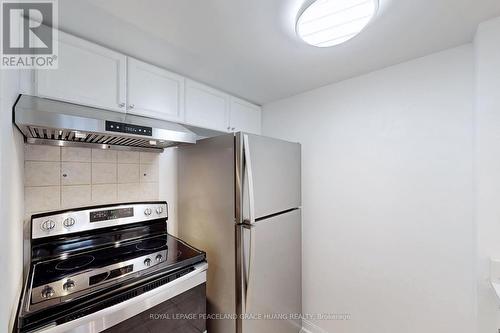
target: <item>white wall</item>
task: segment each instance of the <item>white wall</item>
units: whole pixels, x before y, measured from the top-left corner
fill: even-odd
[[[18,92],[18,72],[14,70],[0,70],[0,213],[0,266],[2,273],[0,288],[0,332],[7,332],[12,325],[17,310],[18,298],[21,289],[22,281],[23,256],[22,251],[23,227],[23,169],[23,163],[24,159],[22,135],[12,125],[12,107]]]
[[[272,103],[264,106],[263,119],[264,134],[301,142],[303,151],[303,312],[308,313],[351,313],[352,319],[347,321],[318,321],[304,324],[312,332],[375,333],[470,333],[475,331],[476,231],[474,221],[474,55],[472,45],[466,45]]]
[[[496,298],[489,283],[489,257],[500,259],[500,41],[500,18],[483,23],[479,26],[475,41],[476,57],[477,103],[477,191],[478,195],[477,200],[478,252],[479,259],[478,274],[478,333],[496,332],[500,327],[500,312],[499,308],[500,302]]]
[[[168,204],[168,232],[176,236],[178,228],[177,219],[177,148],[174,147],[166,149],[160,156],[159,181],[159,200],[165,200]]]

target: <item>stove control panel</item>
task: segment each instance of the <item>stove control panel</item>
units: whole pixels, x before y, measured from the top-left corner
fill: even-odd
[[[82,273],[73,275],[46,285],[39,286],[32,289],[31,295],[33,303],[38,303],[47,300],[67,296],[73,293],[103,285],[108,282],[145,270],[162,263],[167,256],[167,250],[162,250],[157,252],[97,269],[84,270]]]
[[[124,204],[102,207],[91,207],[82,209],[59,212],[52,214],[40,214],[32,216],[32,239],[36,239],[97,229],[106,227],[130,224],[163,218],[168,219],[168,211],[166,202],[150,202],[146,203]]]

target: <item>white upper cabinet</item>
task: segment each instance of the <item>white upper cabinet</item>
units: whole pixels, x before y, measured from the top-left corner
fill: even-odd
[[[36,70],[36,92],[38,96],[66,101],[79,104],[125,112],[126,98],[126,56],[73,36],[59,32],[59,44],[58,69]]]
[[[190,80],[186,80],[185,123],[192,125],[220,131],[229,131],[228,121],[229,97],[227,94],[202,84]]]
[[[184,107],[183,103],[184,89],[184,77],[170,72],[161,68],[145,63],[132,58],[128,58],[128,78],[127,82],[128,98],[128,112],[139,115],[160,119],[179,122],[184,121]]]
[[[256,134],[261,134],[261,108],[258,106],[237,98],[231,96],[230,103],[229,125],[231,132],[236,132],[241,131]]]
[[[257,106],[200,83],[187,79],[182,76],[152,65],[126,56],[106,48],[59,31],[58,69],[22,71],[20,78],[20,92],[27,94],[84,105],[181,123],[222,132],[233,132],[242,131],[257,134],[261,134],[261,108]]]

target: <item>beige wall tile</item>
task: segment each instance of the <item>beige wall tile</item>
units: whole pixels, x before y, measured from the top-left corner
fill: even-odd
[[[50,146],[37,145],[25,144],[25,161],[60,161],[60,147]]]
[[[91,194],[92,204],[104,204],[117,202],[117,184],[100,184],[98,185],[92,185]]]
[[[140,163],[140,154],[139,152],[119,151],[117,153],[118,163]]]
[[[158,165],[156,164],[141,164],[140,169],[141,182],[158,182]]]
[[[117,183],[117,164],[113,163],[92,163],[92,184],[113,184]]]
[[[61,186],[61,208],[73,208],[90,205],[91,203],[91,185],[84,185],[80,186]]]
[[[69,162],[62,162],[61,167],[61,181],[62,185],[86,185],[91,184],[91,163]]]
[[[25,145],[25,210],[27,214],[91,205],[148,200],[158,200],[159,194],[158,172],[159,166],[159,154],[70,147],[60,147],[29,145]]]
[[[140,176],[140,165],[138,164],[118,164],[118,166],[117,170],[118,174],[117,179],[118,183],[139,183],[140,179],[139,174]]]
[[[27,213],[40,212],[60,209],[60,186],[49,186],[47,187],[25,187],[25,210]]]
[[[113,150],[105,149],[92,149],[92,162],[105,163],[116,163],[117,161],[117,151]]]
[[[159,183],[155,182],[157,183],[142,183],[140,184],[141,190],[141,200],[158,200],[159,194]]]
[[[142,164],[147,163],[149,164],[157,162],[159,159],[159,154],[157,153],[144,152],[140,152],[140,163]]]
[[[87,148],[73,147],[62,147],[61,150],[61,161],[78,162],[91,162],[91,149]]]
[[[126,202],[137,201],[141,200],[141,191],[140,184],[138,183],[132,183],[128,184],[118,184],[118,201],[121,202]]]
[[[41,186],[60,185],[60,162],[48,162],[26,161],[25,164],[25,186]]]

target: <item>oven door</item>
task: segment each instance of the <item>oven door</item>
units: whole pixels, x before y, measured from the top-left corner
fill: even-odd
[[[157,305],[130,318],[104,331],[104,333],[117,333],[140,332],[160,333],[169,332],[201,333],[206,332],[206,326],[204,316],[206,312],[206,284],[203,283]]]

